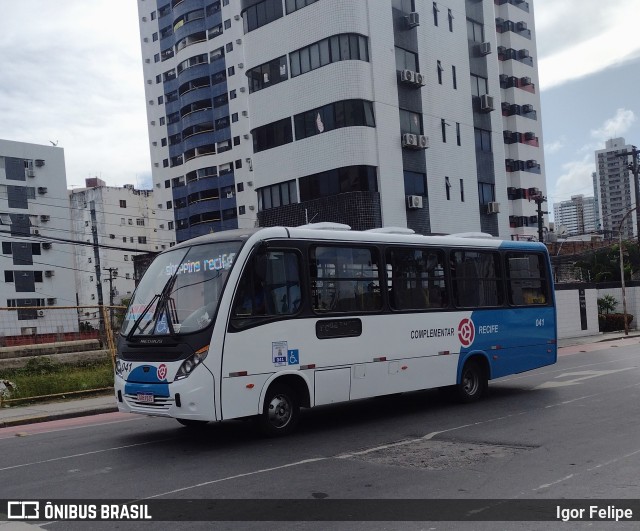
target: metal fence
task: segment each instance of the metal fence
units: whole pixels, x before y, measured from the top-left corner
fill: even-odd
[[[125,306],[95,306],[56,306],[0,307],[0,401],[4,407],[28,400],[53,398],[62,395],[88,394],[106,390],[110,387],[88,387],[81,381],[75,382],[70,377],[68,382],[61,382],[65,392],[43,394],[35,396],[23,396],[15,390],[16,384],[11,381],[11,375],[27,382],[31,372],[42,380],[47,380],[42,375],[48,372],[61,372],[62,367],[84,366],[111,360],[112,367],[115,362],[115,336],[126,311]],[[44,383],[40,388],[48,388]],[[79,389],[68,388],[74,385]]]

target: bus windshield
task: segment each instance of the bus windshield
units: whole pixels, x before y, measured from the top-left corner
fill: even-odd
[[[218,306],[226,278],[234,262],[235,257],[241,246],[241,242],[231,241],[181,248],[160,254],[149,267],[136,290],[124,319],[121,331],[122,335],[139,336],[180,335],[195,332],[206,328],[212,321]]]

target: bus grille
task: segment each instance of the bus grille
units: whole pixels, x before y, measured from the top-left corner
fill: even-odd
[[[143,402],[139,401],[137,395],[130,394],[126,394],[125,397],[130,406],[134,406],[138,408],[142,408],[147,409],[150,411],[168,411],[173,404],[174,400],[169,397],[163,397],[155,396],[154,403]]]

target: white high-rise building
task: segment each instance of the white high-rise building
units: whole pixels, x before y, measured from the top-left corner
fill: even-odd
[[[129,298],[135,289],[133,256],[160,251],[173,244],[173,239],[158,230],[158,226],[166,226],[167,221],[157,217],[151,190],[139,190],[130,185],[122,187],[111,187],[98,178],[86,179],[86,188],[69,190],[73,239],[88,243],[75,248],[77,298],[80,305],[97,305],[102,297],[103,304],[119,304],[123,298]],[[96,309],[86,309],[85,318],[98,318]]]
[[[574,236],[595,233],[598,229],[598,215],[595,197],[584,197],[582,194],[573,196],[569,200],[554,204],[554,217],[556,227],[565,227],[567,236]]]
[[[625,143],[625,138],[615,138],[606,141],[605,148],[595,152],[595,160],[597,175],[595,182],[595,193],[599,203],[599,213],[604,233],[610,235],[617,236],[620,231],[620,225],[625,215],[637,204],[636,192],[633,182],[633,175],[629,168],[632,159],[631,155],[627,156],[618,155],[632,152],[633,146]],[[636,235],[637,219],[637,210],[627,216],[622,227],[622,238],[631,239]]]
[[[527,200],[536,190],[545,193],[535,38],[531,3],[515,0],[454,0],[426,3],[409,0],[227,0],[208,2],[201,0],[138,0],[156,208],[175,217],[176,239],[181,241],[207,232],[252,225],[298,225],[308,222],[337,221],[362,230],[386,225],[408,227],[420,233],[483,231],[504,237],[531,237],[537,235],[535,204]]]
[[[42,307],[71,306],[76,304],[74,291],[68,288],[74,285],[74,263],[72,245],[63,241],[70,238],[70,227],[64,154],[63,148],[4,140],[0,140],[0,226],[2,281],[0,285],[0,306],[22,308],[14,313],[3,313],[2,335],[33,335],[74,332],[78,332],[78,321],[74,310],[46,310]]]

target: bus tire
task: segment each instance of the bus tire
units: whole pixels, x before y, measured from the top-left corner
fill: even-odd
[[[183,426],[192,429],[198,429],[203,427],[207,425],[208,421],[197,420],[189,419],[176,418],[177,421]]]
[[[269,437],[277,437],[287,435],[293,431],[298,423],[300,408],[298,396],[289,386],[276,383],[269,388],[265,397],[262,414],[258,416],[258,427],[263,434]]]
[[[487,376],[483,366],[479,361],[472,359],[465,363],[461,373],[460,382],[454,388],[457,401],[463,403],[470,403],[479,400],[486,392],[488,384]]]

